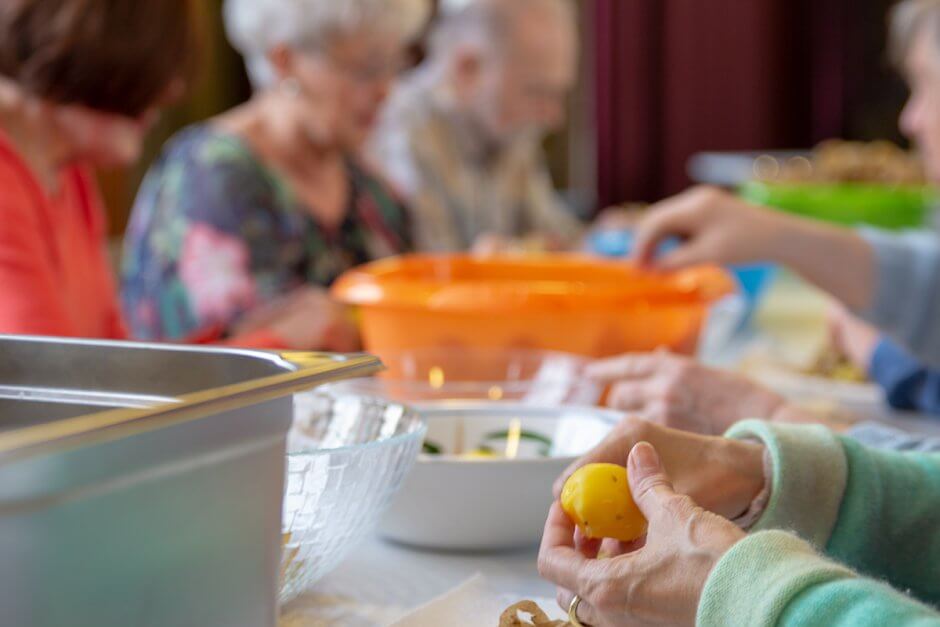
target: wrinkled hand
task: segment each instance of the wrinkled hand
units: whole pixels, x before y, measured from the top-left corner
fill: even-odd
[[[649,443],[640,443],[630,453],[628,468],[630,486],[637,504],[650,523],[645,545],[636,551],[603,560],[596,559],[597,543],[585,542],[576,532],[576,528],[558,504],[554,505],[547,521],[539,558],[539,571],[542,577],[558,585],[558,602],[566,610],[575,593],[582,599],[578,613],[578,620],[593,627],[614,627],[641,625],[694,625],[702,591],[709,575],[722,556],[746,534],[726,520],[701,508],[689,497],[678,494],[673,487],[654,448]]]
[[[296,290],[282,299],[269,304],[248,316],[234,331],[239,334],[265,328],[272,331],[285,341],[289,348],[297,350],[318,350],[343,353],[359,350],[361,345],[358,330],[347,308],[331,299],[325,289],[318,287],[304,287]]]
[[[739,375],[706,367],[691,359],[660,351],[648,354],[630,354],[593,363],[586,370],[587,376],[600,382],[612,384],[607,404],[618,410],[636,412],[646,419],[676,428],[706,434],[721,435],[734,423],[747,418],[770,419],[785,403],[783,397]]]
[[[870,367],[874,353],[881,336],[879,330],[853,315],[845,308],[838,304],[832,304],[827,313],[827,318],[831,340],[835,348],[858,368],[867,373]]]
[[[666,471],[673,479],[677,491],[688,495],[703,507],[726,518],[733,519],[744,513],[764,486],[764,448],[761,444],[713,436],[707,436],[671,429],[635,418],[627,418],[615,428],[601,444],[570,466],[554,484],[554,493],[557,499],[567,478],[582,466],[593,463],[625,464],[632,449],[640,442],[649,442],[657,449]]]
[[[774,260],[773,252],[776,246],[786,241],[788,228],[793,218],[751,204],[728,192],[709,187],[697,187],[650,207],[648,215],[638,224],[634,257],[642,265],[652,264],[659,242],[674,235],[685,240],[679,248],[655,260],[655,266],[665,269],[674,269],[704,263],[721,263],[732,264]]]

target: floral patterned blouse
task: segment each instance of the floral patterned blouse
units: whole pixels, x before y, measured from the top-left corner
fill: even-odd
[[[134,338],[161,341],[223,336],[242,315],[305,284],[328,286],[348,268],[382,257],[409,251],[406,211],[386,186],[350,158],[347,163],[351,192],[346,219],[337,230],[321,227],[279,176],[263,164],[243,140],[206,124],[186,128],[171,141],[146,177],[137,198],[126,236],[122,276],[122,297],[127,323]]]

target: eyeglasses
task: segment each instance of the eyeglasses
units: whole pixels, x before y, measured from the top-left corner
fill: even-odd
[[[358,83],[363,85],[367,85],[385,81],[396,78],[408,68],[409,64],[403,55],[398,54],[387,57],[374,56],[365,61],[360,61],[342,58],[326,49],[319,49],[315,51],[333,67]]]

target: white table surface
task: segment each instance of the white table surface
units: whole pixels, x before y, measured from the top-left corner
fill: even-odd
[[[294,620],[290,627],[317,627],[321,625],[347,625],[351,627],[384,627],[408,612],[448,592],[477,574],[483,575],[493,590],[520,599],[554,598],[554,587],[539,579],[536,569],[537,547],[495,554],[452,554],[427,552],[398,546],[375,537],[361,547],[335,571],[319,583],[316,588],[288,606],[285,613]]]
[[[479,573],[484,575],[494,590],[522,599],[554,597],[553,587],[539,579],[536,569],[537,546],[510,553],[488,554],[445,554],[419,551],[391,544],[373,537],[335,571],[319,583],[316,588],[286,608],[285,627],[317,627],[329,625],[356,627],[385,627],[411,610],[449,591]],[[759,343],[776,343],[797,351],[818,336],[822,303],[818,294],[791,278],[781,280],[768,298],[759,322],[761,332],[737,335],[733,341],[711,345],[714,353],[701,356],[708,363],[728,366],[733,364],[752,346]],[[940,437],[940,422],[913,415],[899,416],[887,410],[874,410],[867,417],[913,432]]]

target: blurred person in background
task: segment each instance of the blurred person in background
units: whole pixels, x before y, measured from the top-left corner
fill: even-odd
[[[426,0],[226,0],[223,13],[229,38],[245,59],[255,93],[250,101],[209,121],[185,129],[170,140],[147,175],[135,203],[126,239],[123,272],[123,307],[133,335],[142,339],[171,340],[195,336],[263,334],[270,346],[347,351],[359,346],[355,325],[346,311],[329,298],[325,288],[350,267],[411,249],[410,230],[405,209],[389,188],[356,158],[372,129],[392,82],[403,68],[407,45],[422,29],[431,10]]]
[[[195,46],[187,0],[165,0],[141,3],[130,0],[4,0],[0,5],[0,333],[31,334],[119,339],[127,336],[106,251],[106,219],[92,169],[129,165],[139,158],[144,137],[163,106],[180,96]]]
[[[566,117],[566,100],[577,77],[578,36],[575,10],[568,0],[470,0],[445,11],[431,36],[429,58],[401,82],[390,99],[370,147],[370,156],[409,201],[412,210],[415,244],[422,251],[451,252],[469,250],[494,251],[510,246],[513,240],[535,235],[551,248],[565,248],[578,240],[582,226],[554,191],[540,145],[545,133],[560,128]]]
[[[900,409],[940,413],[940,360],[940,237],[932,232],[888,233],[872,229],[852,230],[807,220],[754,206],[730,193],[710,188],[697,188],[660,203],[638,227],[636,252],[639,262],[668,270],[701,263],[743,263],[767,260],[787,266],[840,301],[831,314],[834,344],[885,390],[888,403]],[[613,404],[620,409],[639,411],[673,426],[719,434],[736,421],[748,417],[803,420],[806,416],[787,404],[780,396],[733,375],[709,369],[683,357],[661,354],[646,356],[626,356],[593,365],[596,378],[614,383]],[[908,80],[912,94],[899,120],[902,129],[920,149],[929,179],[940,184],[940,0],[905,0],[894,8],[891,19],[892,54]],[[653,254],[659,242],[670,236],[682,237],[683,245],[655,260]]]

